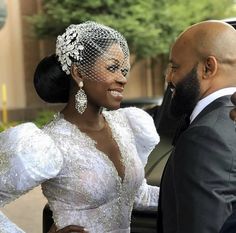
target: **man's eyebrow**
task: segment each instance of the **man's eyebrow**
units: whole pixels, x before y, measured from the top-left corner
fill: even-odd
[[[176,64],[172,59],[169,59],[169,63]]]
[[[174,66],[179,66],[179,64],[178,64],[174,61],[171,59],[169,59],[169,64],[176,65]]]

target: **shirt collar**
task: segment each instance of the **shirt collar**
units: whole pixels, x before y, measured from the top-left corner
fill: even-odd
[[[203,109],[211,103],[218,98],[222,97],[223,96],[232,95],[235,91],[236,93],[236,87],[230,87],[228,88],[224,88],[216,91],[202,99],[198,102],[193,111],[190,117],[190,123],[192,122]]]

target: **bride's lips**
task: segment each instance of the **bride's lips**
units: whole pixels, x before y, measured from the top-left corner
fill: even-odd
[[[113,88],[115,89],[110,89],[108,90],[112,97],[116,98],[114,99],[122,100],[123,98],[123,93],[122,95],[123,89],[124,88]]]

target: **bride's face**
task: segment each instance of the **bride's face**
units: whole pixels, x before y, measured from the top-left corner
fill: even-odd
[[[100,107],[104,107],[108,109],[116,109],[120,107],[120,104],[123,98],[123,94],[124,88],[127,82],[127,76],[130,66],[129,62],[129,58],[126,58],[121,48],[118,44],[112,44],[107,50],[104,54],[97,59],[94,65],[91,69],[90,75],[84,79],[84,89],[88,97],[88,102],[93,105]]]

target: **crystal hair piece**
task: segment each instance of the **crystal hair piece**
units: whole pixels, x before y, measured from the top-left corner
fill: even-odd
[[[84,48],[84,46],[80,43],[78,43],[76,39],[77,39],[79,30],[77,25],[71,25],[67,28],[65,33],[57,37],[56,50],[56,55],[58,56],[58,60],[61,64],[62,66],[62,70],[66,72],[67,75],[71,74],[70,73],[70,69],[72,62],[71,58],[73,58],[78,61],[82,60],[82,52]]]
[[[112,41],[118,43],[123,52],[126,59],[129,57],[129,51],[127,43],[124,37],[120,33],[113,29],[104,25],[96,23],[97,22],[88,21],[83,23],[75,25],[73,24],[69,26],[63,34],[57,37],[56,46],[56,54],[61,65],[63,71],[68,75],[70,74],[70,70],[72,63],[80,64],[83,60],[85,54],[90,58],[95,57],[98,50],[102,54],[104,49],[100,47],[97,41],[101,40],[103,44],[111,45]],[[89,66],[84,69],[91,69]],[[91,47],[87,48],[88,44]]]

